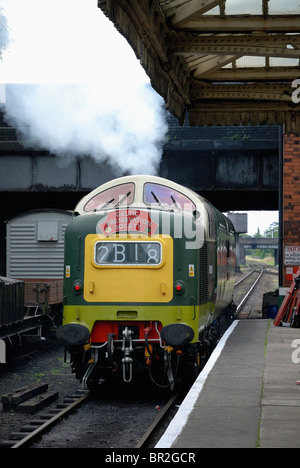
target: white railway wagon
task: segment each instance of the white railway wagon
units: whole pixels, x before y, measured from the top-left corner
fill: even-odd
[[[10,278],[42,280],[57,279],[63,279],[64,247],[64,235],[66,227],[72,218],[71,213],[64,210],[44,209],[40,210],[30,211],[19,215],[14,218],[7,221],[7,250],[6,252],[7,264],[6,276]]]
[[[27,212],[19,215],[7,221],[7,242],[6,257],[7,263],[6,276],[10,278],[18,279],[25,282],[25,305],[34,303],[43,305],[45,312],[49,305],[58,304],[62,303],[63,295],[64,253],[64,240],[65,230],[73,215],[68,211],[53,209],[42,209]]]

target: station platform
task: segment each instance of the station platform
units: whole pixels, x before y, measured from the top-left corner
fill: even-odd
[[[206,365],[180,407],[176,415],[155,448],[300,448],[300,385],[296,383],[300,378],[300,329],[285,327],[274,327],[272,320],[236,320],[221,339]]]

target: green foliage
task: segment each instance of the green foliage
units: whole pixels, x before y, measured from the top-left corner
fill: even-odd
[[[264,231],[263,235],[261,235],[259,227],[258,226],[257,231],[254,236],[251,236],[247,235],[242,237],[265,238],[278,238],[279,230],[279,223],[275,222],[273,222],[266,231]],[[246,255],[253,257],[251,258],[256,258],[263,259],[266,257],[273,256],[274,254],[274,249],[247,249],[246,251]]]

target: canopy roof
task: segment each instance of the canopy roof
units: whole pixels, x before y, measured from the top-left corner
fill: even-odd
[[[300,134],[300,71],[299,67],[300,49],[300,0],[219,0],[99,0],[99,6],[114,23],[131,45],[151,80],[152,85],[157,92],[162,95],[170,112],[183,123],[188,111],[190,125],[211,125],[284,124],[286,133]]]

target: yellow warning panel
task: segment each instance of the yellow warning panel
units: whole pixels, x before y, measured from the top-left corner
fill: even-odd
[[[122,302],[138,303],[151,302],[170,302],[173,297],[173,240],[171,236],[161,235],[140,238],[124,237],[109,237],[96,234],[88,234],[85,240],[85,268],[84,299],[88,302],[111,302],[115,303]]]
[[[195,269],[194,264],[190,264],[189,267],[189,277],[194,277],[195,275]]]
[[[70,265],[66,265],[66,268],[65,277],[68,278],[70,277]]]

